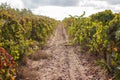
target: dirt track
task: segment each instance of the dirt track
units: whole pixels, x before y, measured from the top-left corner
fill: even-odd
[[[48,59],[43,59],[36,61],[30,61],[30,63],[29,64],[32,71],[36,71],[35,72],[37,75],[37,77],[33,77],[30,79],[28,77],[28,80],[102,80],[106,80],[104,74],[102,73],[100,68],[92,66],[91,68],[92,63],[89,63],[88,59],[82,58],[82,54],[78,53],[78,51],[76,51],[76,48],[68,45],[68,40],[67,35],[64,28],[63,27],[61,23],[56,30],[54,36],[48,41],[47,48],[43,51],[46,53],[51,55],[52,56]]]

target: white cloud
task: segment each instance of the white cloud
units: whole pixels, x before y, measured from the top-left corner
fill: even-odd
[[[56,19],[60,19],[60,20],[68,16],[69,15],[81,15],[84,11],[86,12],[86,16],[88,16],[94,13],[96,13],[100,11],[102,11],[106,9],[110,9],[114,12],[120,12],[120,1],[118,0],[113,1],[115,0],[110,1],[112,0],[63,0],[65,1],[61,0],[58,0],[59,3],[58,4],[56,0],[39,0],[41,1],[36,0],[32,1],[34,0],[0,0],[0,3],[2,3],[6,2],[12,6],[12,7],[21,9],[22,8],[26,7],[27,8],[29,7],[31,9],[33,13],[39,15],[43,15],[51,17]],[[67,1],[73,2],[75,3],[72,3],[68,4]],[[48,3],[45,3],[46,2]]]
[[[101,1],[106,1],[108,3],[112,5],[118,5],[119,4],[120,6],[120,0],[103,0]]]
[[[84,7],[78,7],[80,6],[76,7],[65,7],[51,6],[41,6],[37,8],[32,10],[35,14],[38,14],[52,17],[59,20],[65,19],[64,18],[69,16],[70,15],[74,16],[75,15],[79,15],[83,14],[84,10],[86,13],[85,17],[86,16],[90,16],[89,15],[97,12],[100,10],[95,10],[95,9],[91,7],[86,7],[88,8]]]
[[[22,0],[26,7],[29,8],[38,8],[40,6],[77,6],[80,0]]]
[[[20,0],[0,0],[0,4],[3,3],[11,4],[10,5],[11,7],[20,9],[24,8],[24,5],[22,1]]]
[[[99,1],[99,0],[85,0],[83,1],[83,4],[80,4],[80,6],[82,6],[82,7],[99,7],[99,6],[107,6],[108,4],[106,1]],[[81,3],[81,2],[80,3]]]

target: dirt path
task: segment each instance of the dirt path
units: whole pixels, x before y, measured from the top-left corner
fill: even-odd
[[[37,77],[33,77],[30,79],[28,77],[28,80],[102,80],[106,80],[106,79],[102,72],[101,73],[101,69],[97,67],[93,66],[91,68],[92,63],[88,63],[90,62],[85,58],[82,58],[82,54],[80,54],[77,52],[75,47],[69,46],[68,45],[68,40],[65,30],[62,26],[62,24],[60,24],[56,30],[54,36],[51,40],[48,41],[47,48],[43,51],[46,53],[52,56],[48,59],[43,59],[36,61],[30,61],[30,63],[29,64],[32,71],[36,71],[35,72],[37,75]]]

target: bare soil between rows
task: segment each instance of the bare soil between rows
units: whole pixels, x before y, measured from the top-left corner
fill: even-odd
[[[55,31],[54,36],[51,37],[48,41],[46,45],[48,46],[42,50],[37,51],[35,54],[38,54],[34,57],[38,57],[38,59],[26,59],[26,65],[24,66],[19,67],[19,73],[18,71],[19,76],[19,80],[109,80],[106,77],[106,72],[101,69],[102,68],[98,66],[94,63],[94,59],[93,56],[87,55],[85,54],[84,50],[83,50],[78,46],[70,46],[69,43],[68,37],[64,28],[61,23],[60,23]]]

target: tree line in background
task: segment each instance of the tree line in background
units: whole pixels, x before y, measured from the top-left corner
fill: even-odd
[[[113,14],[111,10],[106,10],[102,12],[99,12],[88,17],[84,17],[84,14],[80,16],[70,16],[69,18],[65,18],[63,21],[64,24],[66,29],[68,32],[70,40],[71,43],[75,45],[75,44],[80,45],[87,48],[86,49],[90,52],[88,53],[94,54],[98,57],[100,57],[100,59],[98,59],[97,63],[101,65],[106,69],[107,69],[108,73],[114,78],[112,79],[119,80],[120,78],[120,13],[115,13]]]
[[[54,31],[55,27],[58,23],[56,20],[48,17],[43,16],[33,15],[31,11],[26,9],[18,10],[20,9],[14,9],[10,7],[10,6],[6,4],[2,4],[0,7],[0,80],[13,80],[15,79],[16,69],[16,64],[20,62],[24,56],[29,55],[35,51],[37,49],[42,48],[48,38],[52,33],[53,35],[53,29]]]

